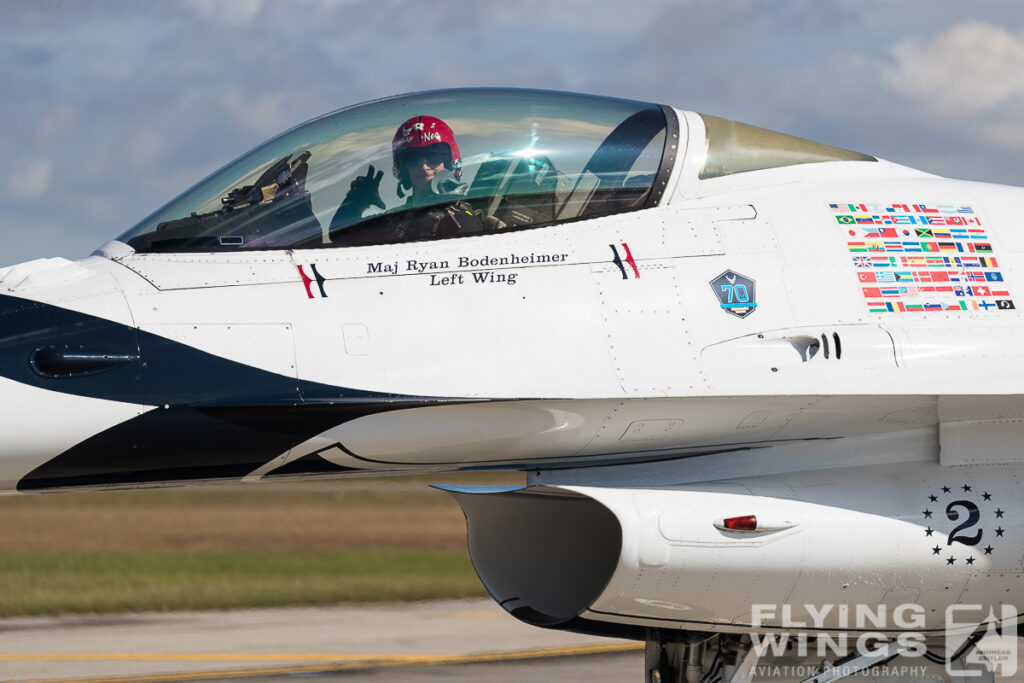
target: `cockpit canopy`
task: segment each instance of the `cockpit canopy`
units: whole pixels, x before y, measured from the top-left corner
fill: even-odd
[[[348,108],[305,123],[265,143],[197,184],[118,238],[140,252],[223,251],[383,244],[420,238],[406,228],[425,212],[449,210],[478,217],[462,224],[451,236],[480,232],[520,229],[643,208],[656,203],[655,180],[664,163],[669,129],[678,126],[672,110],[654,104],[582,95],[522,90],[474,89],[430,92],[386,99]],[[401,188],[391,146],[399,125],[416,116],[440,118],[454,132],[461,155],[461,173],[456,175],[450,165],[434,179],[430,190],[411,200],[408,185]],[[356,179],[376,179],[382,169],[378,204],[344,203]]]
[[[369,245],[531,228],[652,207],[660,201],[682,142],[675,110],[656,104],[576,94],[512,89],[463,89],[398,96],[343,109],[301,125],[266,142],[189,189],[118,238],[138,252],[203,252]],[[691,133],[689,155],[702,155],[696,181],[705,182],[734,174],[826,161],[876,161],[873,157],[706,115],[697,115],[705,130],[705,147],[699,150]],[[410,167],[402,165],[415,157],[445,160],[427,188],[411,186]]]

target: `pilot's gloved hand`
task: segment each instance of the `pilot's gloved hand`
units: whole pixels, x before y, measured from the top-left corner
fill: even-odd
[[[369,165],[366,176],[357,176],[352,182],[349,190],[341,205],[351,210],[356,210],[360,213],[371,206],[377,206],[383,211],[386,207],[380,196],[379,189],[381,180],[383,176],[383,171],[375,171],[374,165]]]

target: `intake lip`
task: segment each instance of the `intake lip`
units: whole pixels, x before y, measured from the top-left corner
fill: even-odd
[[[471,558],[478,575],[493,598],[510,614],[531,625],[595,632],[580,621],[580,616],[604,591],[617,567],[622,547],[622,529],[615,515],[601,503],[584,495],[553,487],[534,486],[529,488],[444,487],[462,507],[467,519],[467,537]]]

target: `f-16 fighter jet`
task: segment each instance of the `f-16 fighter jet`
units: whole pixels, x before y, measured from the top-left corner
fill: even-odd
[[[1015,644],[1018,605],[1024,607],[1024,362],[1022,189],[942,178],[863,154],[673,107],[619,99],[530,90],[465,89],[405,95],[346,108],[291,129],[223,167],[83,260],[43,259],[0,269],[0,483],[10,494],[213,480],[263,480],[373,472],[510,469],[526,471],[527,486],[507,489],[451,488],[467,515],[469,549],[483,584],[510,614],[533,625],[647,641],[647,681],[756,681],[756,665],[800,643],[820,665],[807,680],[836,681],[896,657],[976,669],[991,681],[1000,649],[982,646],[996,636]]]

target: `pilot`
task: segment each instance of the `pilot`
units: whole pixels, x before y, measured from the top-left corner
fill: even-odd
[[[488,221],[464,199],[468,186],[461,182],[462,159],[453,131],[443,120],[432,116],[418,115],[407,120],[398,127],[392,141],[393,173],[398,181],[398,197],[410,195],[404,204],[387,212],[394,215],[385,225],[381,234],[388,241],[411,240],[482,232],[485,226],[496,227],[494,219]],[[383,173],[370,165],[366,174],[353,179],[350,189],[331,222],[331,233],[357,221],[365,210],[373,206],[386,208],[378,192]],[[422,211],[409,211],[422,206]]]

